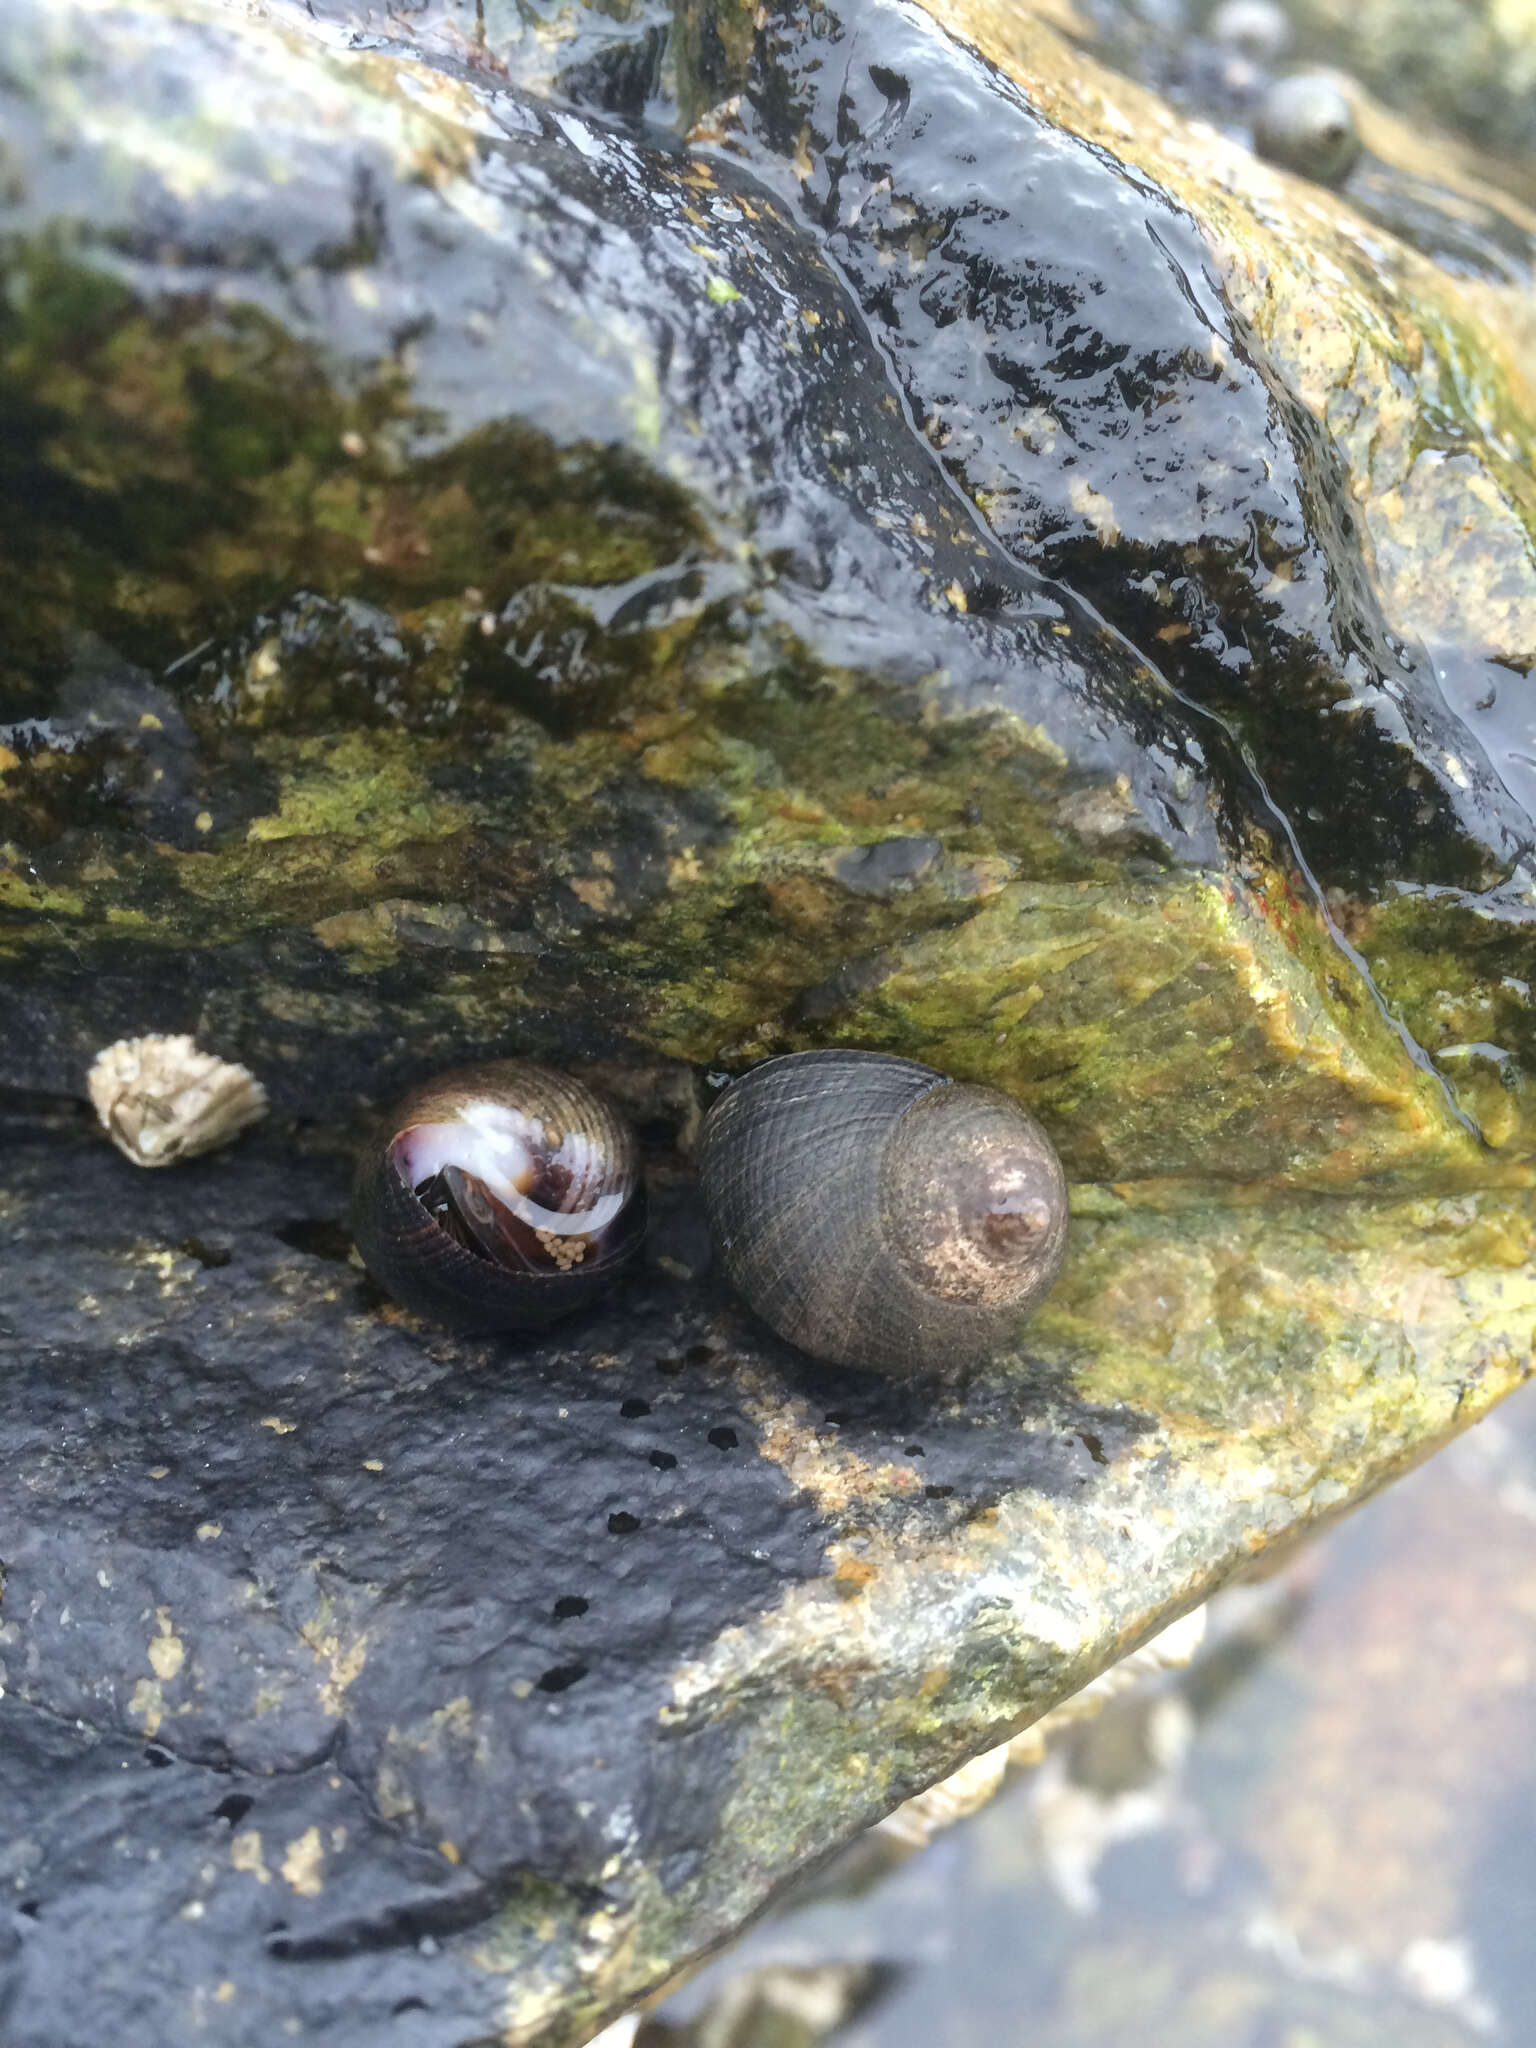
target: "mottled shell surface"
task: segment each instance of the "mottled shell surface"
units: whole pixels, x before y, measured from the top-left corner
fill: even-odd
[[[502,1061],[456,1070],[426,1083],[395,1108],[359,1161],[353,1196],[354,1241],[371,1274],[395,1299],[453,1330],[482,1332],[539,1327],[592,1302],[636,1253],[644,1234],[645,1207],[636,1141],[628,1124],[602,1096],[575,1079],[532,1062]]]
[[[827,1050],[773,1060],[734,1083],[708,1113],[700,1140],[701,1183],[715,1241],[730,1279],[756,1311],[789,1342],[822,1361],[901,1375],[974,1363],[1010,1346],[1058,1273],[1066,1244],[1067,1190],[1059,1160],[1039,1124],[1019,1104],[997,1091],[957,1083],[918,1063],[870,1053]]]
[[[119,1040],[99,1053],[87,1076],[88,1092],[102,1125],[118,1149],[136,1166],[165,1167],[223,1146],[267,1113],[265,1090],[248,1069],[199,1050],[191,1036],[176,1034]]]

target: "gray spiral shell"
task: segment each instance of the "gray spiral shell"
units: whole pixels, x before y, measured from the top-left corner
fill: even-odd
[[[1326,74],[1300,73],[1281,79],[1268,88],[1255,111],[1253,129],[1255,150],[1268,160],[1326,185],[1340,185],[1360,157],[1361,142],[1351,101],[1338,84]]]
[[[995,1090],[959,1084],[916,1062],[872,1053],[838,1050],[791,1055],[768,1062],[735,1082],[714,1104],[701,1132],[699,1162],[703,1194],[717,1248],[734,1286],[779,1334],[818,1360],[903,1375],[978,1362],[1011,1344],[1059,1272],[1067,1240],[1067,1187],[1059,1160],[1041,1127],[1018,1103]]]
[[[635,1136],[609,1103],[578,1080],[530,1061],[499,1061],[445,1073],[414,1091],[387,1117],[359,1160],[353,1191],[353,1239],[370,1273],[395,1299],[451,1329],[477,1332],[539,1327],[587,1304],[607,1286],[638,1249],[644,1234],[645,1207]],[[481,1165],[509,1161],[517,1168],[497,1197]]]

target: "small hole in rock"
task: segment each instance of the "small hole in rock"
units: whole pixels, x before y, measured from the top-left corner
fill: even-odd
[[[176,1760],[173,1754],[156,1745],[147,1745],[143,1752],[144,1762],[156,1768],[164,1768],[173,1764]]]
[[[206,1268],[220,1268],[230,1264],[232,1253],[228,1247],[209,1243],[194,1236],[190,1236],[178,1242],[177,1249]]]
[[[932,1484],[924,1488],[925,1497],[931,1499],[946,1499],[952,1497],[955,1490],[952,1485]]]
[[[619,1412],[623,1419],[636,1419],[651,1414],[650,1404],[644,1400],[637,1397],[627,1399],[621,1404]]]
[[[408,1996],[397,2001],[391,2008],[391,2017],[400,2017],[410,2013],[428,2010],[426,2002],[418,1996]]]
[[[917,1444],[910,1444],[905,1447],[905,1455],[912,1457],[925,1457],[924,1446]]]
[[[649,1454],[649,1461],[657,1470],[666,1471],[674,1469],[678,1463],[677,1457],[673,1454],[660,1450],[652,1450]]]
[[[665,1357],[657,1361],[657,1371],[666,1376],[674,1376],[680,1373],[684,1368],[684,1361],[677,1357]]]
[[[552,1613],[556,1621],[579,1617],[587,1612],[589,1604],[587,1600],[579,1596],[562,1596],[554,1602]]]
[[[38,1918],[40,1913],[40,1902],[36,1900],[24,1900],[19,1904],[18,1911],[23,1915],[32,1919]]]
[[[686,1364],[696,1366],[710,1363],[716,1354],[710,1346],[701,1344],[690,1348],[685,1355]]]
[[[562,1692],[572,1686],[587,1675],[588,1667],[579,1661],[550,1668],[537,1681],[538,1688],[548,1693]]]
[[[305,1254],[338,1263],[349,1263],[353,1242],[350,1233],[340,1222],[333,1219],[299,1218],[278,1227],[275,1233],[281,1242]]]
[[[251,1796],[240,1794],[230,1794],[223,1799],[215,1809],[213,1818],[224,1821],[233,1828],[249,1813],[255,1802]]]
[[[609,1515],[607,1525],[610,1533],[623,1536],[639,1530],[640,1522],[638,1517],[626,1511],[618,1511]]]
[[[737,1433],[731,1428],[722,1426],[712,1429],[708,1434],[708,1441],[719,1450],[724,1451],[734,1450],[738,1445]]]

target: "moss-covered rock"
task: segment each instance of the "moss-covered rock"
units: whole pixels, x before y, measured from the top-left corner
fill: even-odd
[[[1526,841],[1520,706],[1505,701],[1532,639],[1525,389],[1449,278],[1149,100],[1125,109],[1035,21],[974,6],[951,22],[1028,84],[1031,99],[906,17],[870,17],[889,60],[838,113],[802,44],[792,15],[753,39],[710,30],[728,145],[681,156],[476,83],[508,73],[631,111],[603,66],[636,26],[486,30],[482,74],[440,21],[431,65],[405,45],[348,57],[232,16],[137,17],[89,7],[13,33],[11,276],[4,335],[16,523],[5,647],[8,985],[25,1082],[74,1087],[95,1044],[130,1024],[196,1025],[270,1067],[279,1102],[331,1112],[343,1049],[349,1096],[392,1088],[401,1069],[514,1038],[555,1053],[641,1048],[717,1062],[858,1027],[861,994],[900,987],[963,925],[968,1003],[892,1022],[944,1064],[1023,1087],[1058,1059],[1050,1003],[1029,1023],[992,899],[1128,881],[1146,903],[1218,886],[1281,930],[1351,1041],[1379,1041],[1386,980],[1405,1035],[1437,1048],[1433,1000],[1350,942],[1386,891],[1405,934],[1426,898],[1479,955],[1489,919],[1519,931]],[[1486,1137],[1508,1138],[1518,1058],[1493,1079],[1464,1059],[1441,1076]],[[1071,1001],[1119,1035],[1123,966],[1106,958],[1103,987],[1079,964]],[[1124,1043],[1078,1094],[1167,1095]],[[668,44],[678,104],[699,100],[697,27]],[[966,101],[995,141],[982,191],[955,106]],[[933,72],[934,117],[910,117],[911,82]],[[1009,1051],[987,1050],[976,1020],[996,1009]]]

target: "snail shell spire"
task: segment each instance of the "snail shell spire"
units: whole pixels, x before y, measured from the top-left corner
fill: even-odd
[[[1017,1102],[995,1090],[959,1084],[916,1062],[858,1051],[824,1051],[777,1058],[734,1083],[711,1109],[700,1140],[700,1174],[712,1229],[729,1277],[759,1314],[788,1340],[821,1361],[903,1374],[972,1363],[1009,1347],[1059,1271],[1066,1243],[1067,1187],[1059,1161],[1040,1125]]]

